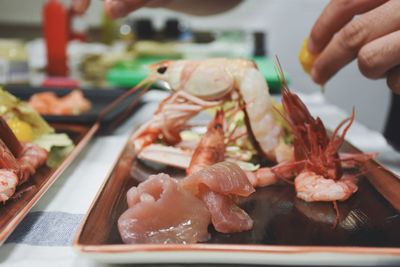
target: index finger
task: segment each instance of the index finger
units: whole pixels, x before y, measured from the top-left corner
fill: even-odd
[[[311,31],[308,43],[308,48],[311,53],[317,54],[322,51],[336,33],[350,21],[351,21],[354,16],[358,14],[364,13],[377,7],[388,1],[389,0],[351,0],[353,1],[345,0],[332,0],[326,7],[318,18]]]
[[[79,15],[81,15],[85,13],[88,8],[90,4],[90,0],[73,0],[72,3],[72,8],[73,12]]]
[[[106,14],[107,14],[113,18],[118,18],[123,17],[127,15],[131,12],[136,10],[140,8],[151,4],[158,1],[150,0],[105,0],[104,5]]]

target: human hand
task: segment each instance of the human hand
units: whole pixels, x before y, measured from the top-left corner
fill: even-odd
[[[165,0],[104,0],[104,9],[107,14],[113,18],[117,18],[122,17],[127,15],[131,12],[136,10],[142,7],[161,7],[166,5],[171,1]],[[74,12],[80,15],[85,13],[88,8],[90,4],[90,0],[72,0],[72,8]]]
[[[155,7],[153,8],[163,7],[168,9],[193,15],[203,16],[208,15],[212,15],[224,12],[236,6],[241,3],[241,0],[226,0],[222,1],[210,0],[201,0],[203,1],[195,0],[104,0],[104,8],[106,13],[113,18],[117,18],[126,16],[131,12],[143,7]],[[72,0],[72,10],[77,14],[83,14],[88,8],[90,4],[90,0]]]
[[[353,60],[357,58],[359,68],[362,74],[370,79],[386,78],[388,86],[395,92],[400,94],[400,0],[332,0],[324,10],[313,27],[308,42],[308,50],[314,54],[319,54],[312,67],[311,72],[312,79],[319,84],[324,84],[342,68]]]

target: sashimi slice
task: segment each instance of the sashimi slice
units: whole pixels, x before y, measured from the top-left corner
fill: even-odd
[[[47,92],[39,93],[32,95],[29,101],[29,105],[43,115],[78,115],[89,110],[91,108],[91,104],[84,96],[81,90],[73,90],[68,94],[62,97],[58,97],[55,93],[51,92]]]
[[[60,114],[71,115],[78,115],[87,111],[91,108],[91,103],[84,97],[83,93],[79,90],[75,90],[60,99],[60,103],[56,106],[54,107]]]
[[[127,194],[127,198],[129,209],[122,214],[118,221],[118,226],[123,242],[131,244],[146,243],[174,243],[183,244],[200,242],[208,239],[209,235],[207,229],[210,222],[210,213],[204,203],[199,199],[180,187],[177,181],[165,174],[151,175],[148,180],[129,190]]]
[[[51,114],[51,108],[56,105],[57,105],[58,101],[58,98],[56,94],[52,92],[42,92],[44,93],[39,93],[32,95],[29,101],[29,105],[41,114]]]
[[[248,196],[255,191],[254,187],[250,183],[245,173],[238,165],[231,162],[221,162],[194,173],[187,177],[181,181],[181,185],[187,190],[198,196],[199,194],[200,185],[204,185],[210,189],[211,191],[219,193],[223,195],[227,195]]]
[[[207,190],[201,193],[201,198],[206,205],[211,214],[211,220],[214,227],[218,232],[225,233],[230,233],[247,231],[253,228],[253,221],[247,213],[235,204],[233,200],[229,197]]]

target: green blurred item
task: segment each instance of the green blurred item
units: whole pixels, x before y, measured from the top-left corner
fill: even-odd
[[[107,73],[106,78],[108,83],[114,86],[121,87],[133,87],[146,78],[149,72],[149,65],[165,60],[179,59],[178,57],[172,58],[169,56],[142,56],[133,60],[120,62],[110,69]],[[270,93],[280,93],[280,84],[277,73],[275,70],[274,64],[269,58],[265,57],[255,57],[250,60],[254,60],[263,76],[264,76],[270,88]],[[289,80],[286,74],[286,78],[289,82]]]

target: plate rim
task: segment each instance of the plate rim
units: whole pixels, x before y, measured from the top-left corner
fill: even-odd
[[[8,223],[0,233],[0,247],[4,244],[7,239],[29,212],[53,184],[61,175],[66,168],[74,161],[77,156],[89,142],[98,130],[100,125],[97,123],[89,127],[87,132],[67,157],[63,161],[57,168],[55,171],[39,190],[32,198]]]

